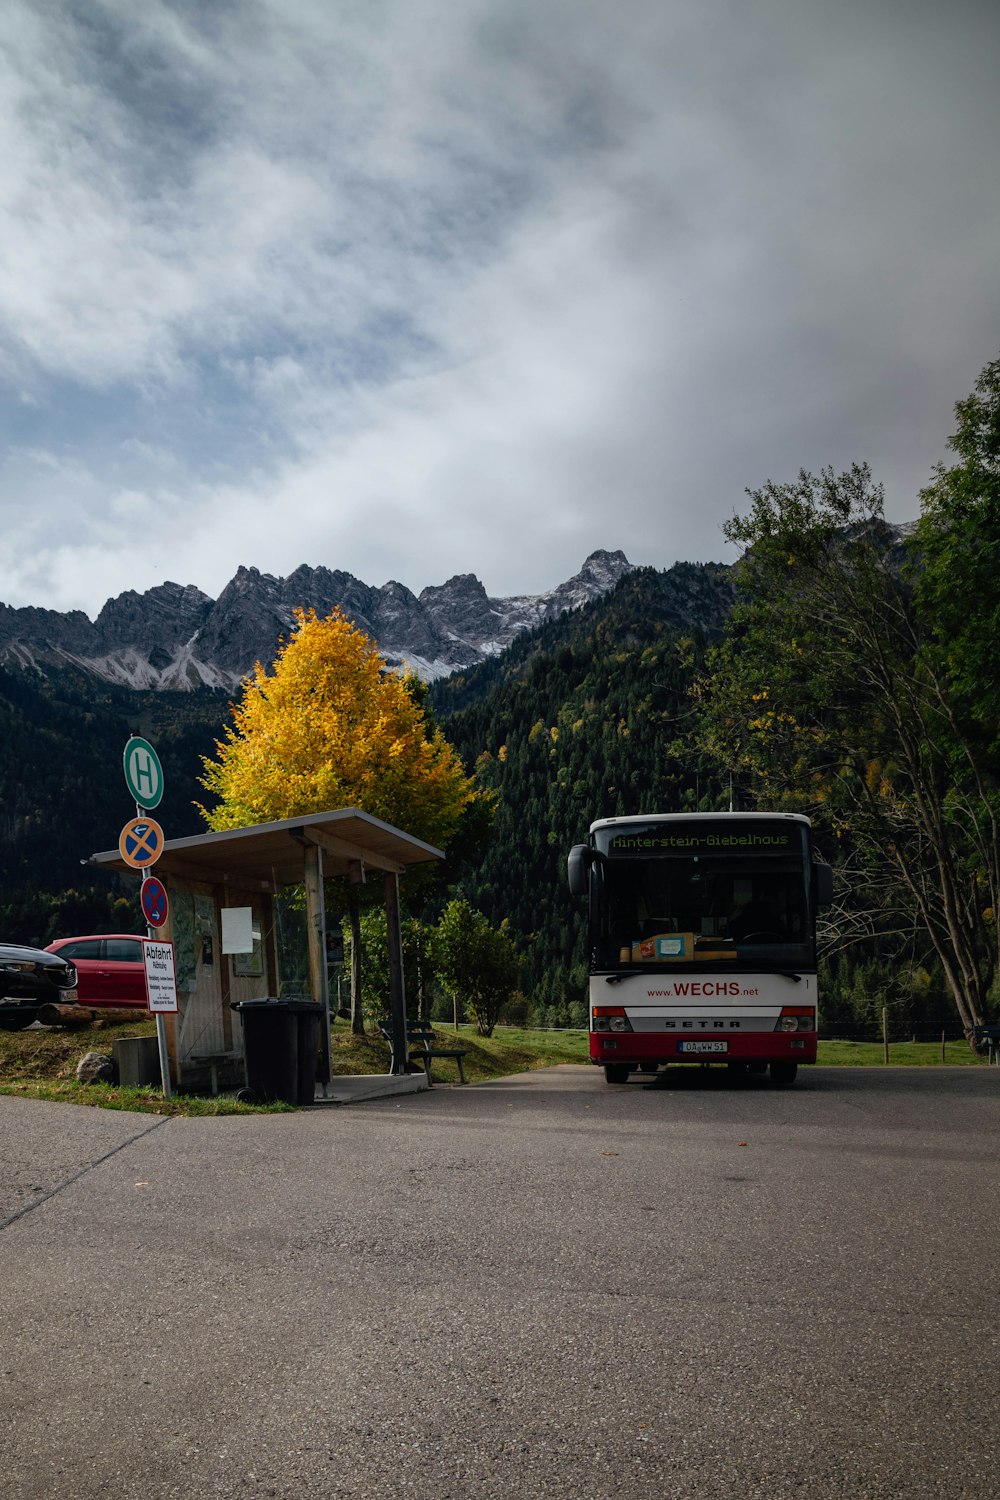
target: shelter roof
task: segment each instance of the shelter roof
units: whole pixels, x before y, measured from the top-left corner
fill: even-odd
[[[357,875],[362,867],[400,874],[409,866],[444,858],[443,852],[357,808],[344,808],[283,820],[166,841],[154,869],[157,876],[173,874],[191,879],[258,884],[271,889],[303,881],[305,848],[317,844],[324,850],[324,870],[327,875]],[[86,863],[128,873],[135,873],[117,849],[93,854]]]

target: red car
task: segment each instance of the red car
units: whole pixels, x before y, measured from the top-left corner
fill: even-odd
[[[147,1008],[147,994],[142,939],[134,934],[100,934],[58,940],[48,945],[46,951],[57,954],[75,964],[78,976],[78,997],[80,1005],[100,1008],[117,1006]]]

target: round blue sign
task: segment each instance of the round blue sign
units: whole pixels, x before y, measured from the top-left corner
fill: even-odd
[[[167,894],[162,882],[155,877],[149,876],[143,882],[141,888],[141,903],[144,916],[149,926],[159,928],[166,922],[169,909]]]

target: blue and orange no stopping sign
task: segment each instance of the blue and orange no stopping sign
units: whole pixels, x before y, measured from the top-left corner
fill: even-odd
[[[162,828],[154,819],[144,817],[133,819],[123,827],[119,840],[119,851],[126,864],[135,869],[145,869],[151,867],[161,855],[165,841]]]

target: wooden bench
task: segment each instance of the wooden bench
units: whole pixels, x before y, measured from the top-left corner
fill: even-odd
[[[434,1059],[452,1059],[456,1062],[460,1083],[465,1084],[463,1060],[469,1049],[460,1047],[450,1048],[437,1046],[438,1037],[433,1028],[427,1023],[406,1021],[407,1061],[410,1065],[419,1063],[423,1066],[429,1087],[433,1086],[431,1064]],[[393,1049],[392,1031],[388,1024],[382,1023],[379,1029],[390,1045],[390,1072],[396,1071],[396,1060]]]
[[[977,1051],[987,1055],[989,1064],[994,1064],[1000,1066],[1000,1025],[978,1025],[973,1027],[973,1039]]]

